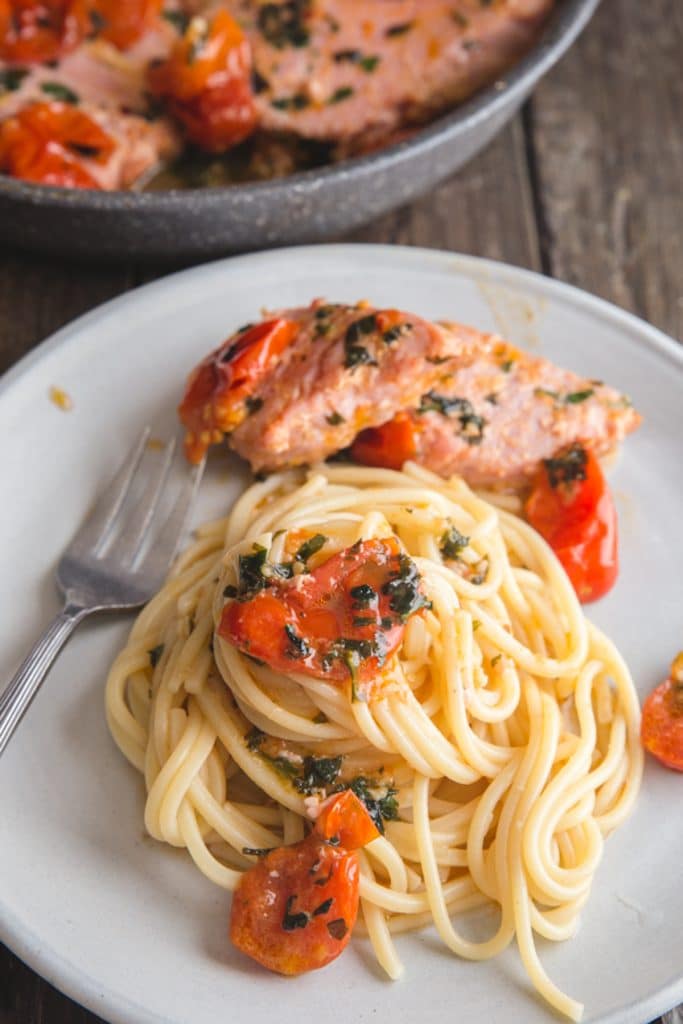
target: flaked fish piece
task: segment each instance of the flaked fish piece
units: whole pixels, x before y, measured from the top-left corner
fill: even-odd
[[[600,457],[612,452],[642,421],[627,396],[600,381],[585,378],[517,348],[494,334],[486,334],[452,323],[446,328],[462,342],[462,354],[444,364],[438,381],[422,396],[417,406],[404,412],[411,426],[415,460],[443,477],[458,473],[472,486],[518,490],[527,485],[538,469],[541,460],[553,457],[557,451],[577,441],[589,445]],[[364,438],[361,434],[355,449],[362,455]]]
[[[445,477],[457,472],[474,486],[517,489],[525,486],[542,461],[573,442],[589,443],[599,456],[612,451],[641,421],[627,397],[600,381],[590,380],[517,348],[498,336],[454,323],[435,323],[402,311],[376,309],[363,302],[353,306],[315,301],[311,306],[274,313],[259,325],[248,325],[208,356],[192,374],[179,412],[188,432],[187,453],[198,460],[210,445],[228,437],[229,444],[259,472],[318,462],[352,444],[350,456],[372,464],[399,465],[410,457]],[[386,459],[374,462],[377,439]]]
[[[407,124],[421,122],[466,98],[509,68],[534,44],[555,0],[495,0],[485,3],[480,0],[291,0],[266,4],[252,0],[232,0],[226,5],[246,31],[252,50],[258,119],[261,129],[290,132],[309,138],[363,142],[390,134]]]
[[[230,445],[260,471],[319,460],[349,444],[360,430],[384,422],[405,405],[415,404],[439,377],[441,360],[452,354],[450,332],[415,315],[392,309],[377,309],[364,302],[357,305],[332,304],[317,300],[309,306],[269,314],[261,325],[248,325],[202,362],[191,375],[179,414],[189,433],[186,449],[192,459],[199,459],[208,446],[229,433]]]

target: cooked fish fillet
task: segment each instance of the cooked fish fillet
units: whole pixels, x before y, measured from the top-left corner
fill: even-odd
[[[353,306],[314,301],[311,306],[269,314],[266,322],[285,324],[291,329],[285,344],[249,377],[232,370],[238,357],[258,352],[259,338],[241,348],[239,338],[249,339],[255,328],[242,329],[202,362],[190,377],[180,416],[188,430],[188,451],[194,459],[227,434],[230,445],[258,471],[270,471],[318,461],[348,447],[361,431],[388,423],[399,411],[410,417],[418,461],[444,476],[457,472],[476,486],[517,488],[524,485],[541,461],[575,440],[590,443],[599,455],[614,449],[641,420],[626,397],[601,382],[589,380],[514,347],[498,336],[453,323],[437,324],[398,310],[380,310],[363,303]]]
[[[244,26],[252,47],[260,127],[268,130],[285,131],[316,139],[345,140],[362,136],[364,146],[371,137],[390,133],[406,123],[421,121],[464,99],[512,65],[536,40],[540,27],[554,5],[554,0],[323,0],[287,0],[265,4],[257,0],[232,0],[226,5]]]
[[[241,340],[250,336],[244,330],[226,341],[222,347],[202,362],[192,374],[179,413],[191,436],[188,451],[196,459],[208,445],[230,430],[230,444],[258,470],[318,460],[349,444],[360,430],[386,421],[402,406],[417,404],[422,393],[430,388],[439,376],[441,360],[451,355],[451,333],[421,318],[394,310],[377,310],[364,303],[356,305],[327,304],[319,300],[306,307],[270,313],[266,321],[292,327],[292,336],[277,358],[250,374],[250,401],[244,402],[244,373],[235,371],[239,381],[233,380],[233,369],[248,351],[258,352],[261,339],[242,349]]]
[[[422,397],[418,406],[409,412],[416,440],[416,460],[441,475],[461,474],[472,486],[519,489],[533,476],[541,462],[572,442],[588,442],[598,455],[610,453],[641,421],[627,397],[599,381],[587,379],[520,350],[497,336],[450,324],[450,330],[461,339],[466,354],[443,365],[440,380]]]

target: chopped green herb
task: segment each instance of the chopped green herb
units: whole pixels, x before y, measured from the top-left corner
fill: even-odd
[[[77,154],[86,158],[95,158],[99,155],[101,151],[99,147],[80,143],[72,141],[67,141],[65,145],[68,149]]]
[[[491,660],[491,667],[495,667],[501,659],[503,654],[499,653],[498,652]]]
[[[458,558],[461,553],[469,544],[470,538],[460,533],[456,527],[452,524],[442,535],[440,542],[440,550],[443,557],[449,559],[454,560]]]
[[[163,653],[165,644],[161,643],[148,651],[149,660],[152,668],[156,667]]]
[[[591,388],[569,393],[562,395],[555,391],[540,387],[534,388],[534,395],[539,396],[550,397],[557,403],[563,405],[568,405],[578,404],[584,402],[594,394],[594,389]]]
[[[505,373],[510,373],[514,365],[515,360],[509,359],[500,364],[500,369]]]
[[[390,345],[404,335],[410,332],[413,328],[412,324],[405,322],[387,329],[382,334],[382,339],[385,344]]]
[[[303,637],[299,636],[294,628],[291,624],[286,624],[284,629],[292,649],[290,656],[296,658],[308,658],[313,652],[311,646]]]
[[[397,24],[386,29],[385,36],[389,38],[392,38],[404,35],[413,27],[414,22],[410,21],[405,23]]]
[[[357,628],[362,628],[367,626],[376,625],[376,620],[372,617],[355,617],[352,621],[353,626]]]
[[[228,599],[235,599],[238,595],[238,588],[233,585],[227,585],[223,591],[223,596]]]
[[[362,364],[377,365],[377,361],[372,357],[367,349],[358,343],[364,336],[372,334],[377,330],[377,322],[375,314],[370,314],[353,322],[347,329],[345,336],[345,367],[350,368]]]
[[[263,399],[259,397],[248,396],[245,403],[248,415],[250,415],[258,411],[262,408],[263,404]]]
[[[284,110],[299,110],[304,109],[311,104],[308,96],[302,93],[299,93],[294,95],[286,97],[281,97],[271,100],[271,106],[277,109]]]
[[[242,853],[247,856],[253,856],[262,857],[266,855],[271,852],[275,848],[258,848],[242,847]]]
[[[566,484],[576,481],[585,481],[587,474],[587,452],[580,444],[575,444],[562,453],[552,458],[543,461],[551,487],[555,488],[561,484]]]
[[[251,82],[253,91],[255,95],[259,95],[268,90],[270,86],[268,79],[263,76],[258,70],[254,68],[251,74]]]
[[[469,582],[475,585],[481,585],[486,581],[489,569],[489,563],[487,558],[483,558],[476,566],[476,572],[470,576]]]
[[[299,561],[305,563],[324,546],[328,539],[326,536],[318,533],[306,540],[298,549],[295,555],[295,561]]]
[[[336,426],[346,422],[344,417],[335,410],[330,414],[325,417],[327,423],[332,426]]]
[[[297,898],[294,893],[288,897],[286,904],[285,913],[282,922],[282,928],[287,931],[291,931],[297,929],[306,927],[309,922],[309,916],[306,912],[293,913],[291,912],[293,905]]]
[[[305,24],[305,20],[310,10],[310,0],[287,0],[283,3],[266,3],[261,6],[258,13],[258,27],[268,42],[275,47],[281,49],[290,46],[299,48],[307,45],[310,38],[309,32]]]
[[[100,12],[95,9],[91,9],[88,11],[88,15],[92,28],[92,34],[96,35],[102,32],[106,28],[108,24],[107,20]]]
[[[379,832],[384,835],[384,822],[390,820],[396,820],[398,816],[398,804],[395,789],[362,776],[358,776],[351,781],[346,788],[350,789],[362,801]],[[378,791],[384,794],[377,797]]]
[[[50,96],[55,100],[74,105],[79,104],[79,97],[77,93],[62,83],[49,81],[41,83],[40,87],[42,92]]]
[[[349,98],[353,95],[355,90],[350,86],[343,86],[336,89],[328,99],[327,104],[335,104],[343,101]]]
[[[475,412],[471,403],[468,399],[441,395],[433,391],[429,392],[422,396],[418,414],[425,414],[429,412],[437,412],[446,417],[456,416],[460,423],[461,435],[464,441],[470,445],[479,444],[483,439],[486,420]]]
[[[251,597],[266,587],[267,580],[262,571],[266,563],[267,548],[254,543],[251,554],[240,555],[238,560],[239,572],[239,598],[243,600]]]
[[[8,68],[0,69],[0,95],[6,92],[13,92],[19,89],[23,81],[29,72],[26,68],[10,67]]]
[[[343,760],[342,756],[331,758],[317,758],[310,755],[304,758],[302,775],[294,781],[295,788],[309,796],[314,790],[325,789],[336,782],[340,772]]]
[[[245,737],[247,748],[251,751],[255,751],[259,750],[261,744],[266,737],[264,732],[256,727],[253,727]]]
[[[189,15],[182,11],[178,10],[162,10],[162,17],[178,31],[181,35],[185,33],[191,20]],[[97,15],[99,13],[93,10],[89,16]]]
[[[368,607],[376,601],[377,595],[373,588],[367,584],[361,584],[350,589],[349,593],[354,603],[354,607],[363,608]]]
[[[421,608],[431,608],[431,603],[423,594],[420,589],[421,578],[414,562],[408,555],[402,552],[399,556],[399,570],[382,586],[382,593],[390,597],[389,605],[392,611],[404,621]]]
[[[368,73],[374,71],[380,61],[380,57],[376,55],[365,55],[359,50],[350,49],[337,51],[334,55],[334,59],[336,63],[346,62],[355,64]]]
[[[568,404],[578,404],[583,402],[594,395],[594,391],[593,387],[588,389],[582,390],[570,393],[564,396],[564,402]]]

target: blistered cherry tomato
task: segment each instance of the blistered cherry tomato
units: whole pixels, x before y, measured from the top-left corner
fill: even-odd
[[[577,444],[560,451],[554,458],[545,460],[537,475],[525,507],[527,519],[549,543],[566,571],[580,600],[585,603],[598,599],[610,590],[618,576],[618,535],[616,510],[608,486],[596,457],[590,449]]]
[[[0,0],[0,60],[12,63],[31,64],[56,60],[76,47],[91,29],[87,0]]]
[[[287,975],[294,975],[325,966],[339,955],[348,943],[357,917],[359,898],[359,864],[356,850],[379,835],[363,805],[352,792],[346,791],[328,799],[311,834],[299,843],[270,851],[252,868],[243,875],[233,898],[230,927],[230,938],[239,949],[272,971]]]
[[[249,42],[238,24],[227,11],[220,10],[208,17],[200,16],[193,18],[182,38],[177,41],[168,59],[150,67],[148,76],[150,90],[165,102],[170,112],[183,126],[188,139],[206,151],[219,152],[229,149],[250,135],[257,124],[251,84],[252,59]]]
[[[643,707],[641,727],[641,737],[644,747],[666,766],[683,773],[683,651],[677,655],[672,664],[670,676],[649,695]]]
[[[198,365],[190,376],[179,410],[180,420],[186,428],[185,451],[190,462],[199,462],[210,445],[219,441],[242,421],[248,412],[248,400],[252,397],[259,382],[276,362],[278,357],[297,335],[299,324],[278,317],[245,329],[226,340],[222,346],[207,357]]]
[[[90,0],[91,19],[93,30],[96,34],[121,50],[128,49],[152,27],[157,19],[163,5],[163,0]]]
[[[417,452],[417,432],[413,419],[409,414],[400,412],[390,421],[378,427],[363,430],[355,439],[351,447],[350,454],[354,461],[364,465],[400,470],[405,462],[414,458]]]
[[[38,102],[24,107],[14,116],[0,123],[0,170],[12,176],[38,183],[68,187],[99,189],[99,185],[88,169],[87,163],[105,164],[115,149],[115,141],[87,114],[68,104]]]
[[[382,665],[400,646],[408,617],[427,603],[420,590],[420,579],[413,561],[402,552],[395,538],[362,541],[334,555],[312,571],[290,579],[269,578],[267,586],[252,596],[239,594],[224,607],[217,632],[242,651],[282,672],[297,672],[339,683],[351,681],[355,699],[366,699]]]

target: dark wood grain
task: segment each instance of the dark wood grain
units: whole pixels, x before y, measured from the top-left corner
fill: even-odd
[[[77,316],[129,288],[135,280],[132,268],[106,268],[75,264],[62,264],[35,256],[20,254],[0,255],[0,373],[4,371],[38,342]]]
[[[669,0],[607,0],[571,52],[537,90],[525,116],[538,209],[538,222],[545,272],[596,293],[640,315],[681,340],[683,330],[683,3]]]
[[[634,312],[679,338],[683,335],[683,83],[680,55],[683,51],[683,4],[676,0],[605,0],[592,25],[561,64],[547,77],[521,115],[481,156],[427,197],[355,233],[351,240],[432,246],[482,255],[539,270],[588,289]],[[49,333],[83,311],[145,279],[153,278],[156,271],[57,264],[40,258],[0,253],[0,369],[7,367]],[[97,1024],[97,1018],[65,998],[0,946],[0,1024]],[[662,1017],[662,1024],[683,1024],[682,1009]]]

